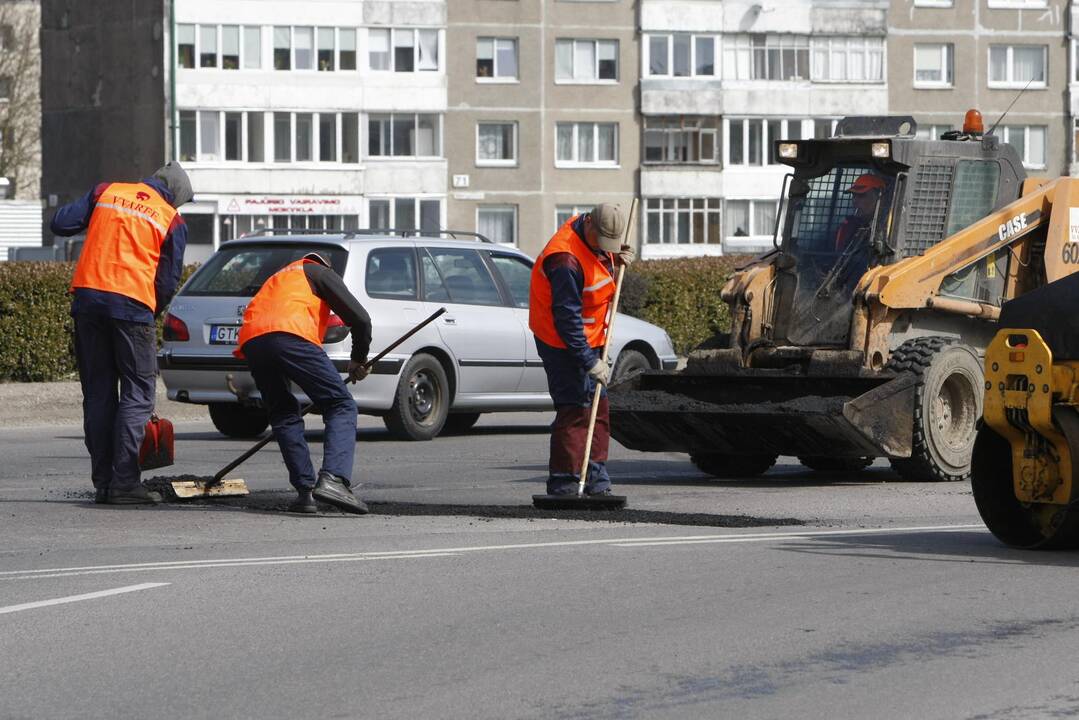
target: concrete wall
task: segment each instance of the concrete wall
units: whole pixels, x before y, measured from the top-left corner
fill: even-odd
[[[167,3],[161,0],[95,0],[42,0],[42,102],[43,166],[42,193],[48,200],[46,223],[58,204],[63,204],[88,191],[96,183],[106,180],[131,180],[148,176],[166,159],[166,89],[167,53],[164,39],[168,18]]]

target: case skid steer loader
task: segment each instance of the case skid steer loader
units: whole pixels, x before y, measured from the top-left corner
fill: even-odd
[[[1002,327],[986,351],[984,417],[975,442],[972,461],[972,490],[980,514],[995,537],[1015,547],[1073,549],[1079,547],[1079,515],[1073,510],[1079,499],[1079,299],[1079,274],[1065,277],[1003,306],[1000,321]],[[1070,230],[1073,241],[1066,249],[1069,255],[1079,251],[1079,210]]]
[[[684,371],[645,371],[609,388],[612,435],[626,447],[643,451],[686,451],[700,470],[719,477],[746,477],[766,472],[780,455],[794,455],[811,469],[852,472],[886,456],[904,479],[954,481],[968,477],[976,424],[982,412],[984,350],[995,333],[1001,304],[1079,268],[1069,233],[1071,213],[1079,213],[1079,179],[1028,180],[1015,150],[992,135],[981,136],[981,116],[972,110],[962,132],[947,133],[939,140],[917,140],[911,117],[844,118],[831,139],[777,141],[775,155],[794,170],[786,178],[774,239],[775,249],[736,272],[721,291],[733,318],[730,337],[715,337],[691,353]],[[873,189],[870,207],[852,205],[858,190]]]

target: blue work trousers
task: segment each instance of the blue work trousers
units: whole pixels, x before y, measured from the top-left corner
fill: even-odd
[[[146,425],[154,408],[156,367],[156,334],[154,325],[115,319],[105,315],[76,313],[74,317],[76,358],[82,387],[85,443],[91,458],[91,478],[96,489],[131,489],[140,482],[139,453]]]
[[[315,411],[321,412],[325,425],[323,462],[322,469],[351,484],[356,438],[357,406],[341,377],[321,347],[290,333],[276,332],[257,336],[244,344],[242,350],[269,414],[270,422],[289,474],[290,483],[297,489],[309,489],[315,486],[316,478],[304,432],[304,425],[299,402],[292,393],[290,381],[299,386],[315,405]]]
[[[551,432],[547,493],[552,495],[577,493],[588,434],[588,424],[592,400],[597,385],[570,350],[551,347],[536,338],[537,350],[543,362],[556,412]],[[609,418],[606,388],[600,386],[601,395],[591,446],[585,492],[591,494],[610,490],[611,482],[606,466],[609,443]],[[603,350],[594,348],[594,359],[600,359]]]

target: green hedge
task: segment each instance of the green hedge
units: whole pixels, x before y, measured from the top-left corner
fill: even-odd
[[[70,314],[70,296],[68,292],[75,264],[52,262],[1,262],[0,267],[0,381],[34,382],[73,379],[76,374],[73,343],[73,324]],[[187,266],[182,277],[186,280],[196,266]]]
[[[0,381],[48,381],[74,378],[76,370],[73,351],[70,297],[67,293],[75,263],[39,262],[0,262]],[[621,311],[666,328],[678,352],[683,354],[714,333],[729,330],[728,308],[720,299],[720,291],[734,267],[746,260],[745,256],[638,261],[627,272],[621,302]],[[196,266],[187,266],[184,273],[185,281]]]
[[[735,268],[751,259],[748,255],[715,257],[637,261],[627,271],[620,308],[623,312],[663,327],[669,334],[679,354],[684,354],[715,333],[729,331],[730,325],[729,307],[720,299],[720,291]]]

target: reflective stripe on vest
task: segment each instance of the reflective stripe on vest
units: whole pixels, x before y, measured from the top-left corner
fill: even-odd
[[[314,261],[300,259],[286,266],[269,278],[247,306],[238,338],[238,347],[233,354],[241,359],[243,345],[251,339],[272,332],[286,332],[300,337],[316,345],[320,345],[327,329],[330,312],[330,306],[312,291],[303,266]]]
[[[557,231],[537,258],[532,270],[530,286],[529,327],[542,342],[553,347],[562,348],[568,347],[557,332],[552,311],[552,294],[550,282],[543,270],[544,260],[550,255],[563,252],[570,253],[578,260],[584,275],[584,286],[582,292],[582,321],[585,338],[590,347],[601,347],[605,341],[607,309],[615,293],[614,279],[604,264],[571,227],[576,220],[575,215]]]
[[[97,201],[91,215],[84,244],[70,288],[86,288],[111,292],[126,296],[144,304],[153,311],[157,311],[155,282],[162,246],[177,212],[150,185],[114,183],[108,185]]]

